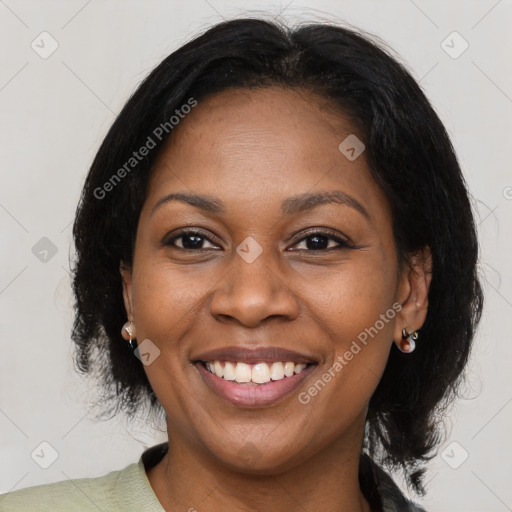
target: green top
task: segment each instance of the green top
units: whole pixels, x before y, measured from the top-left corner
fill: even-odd
[[[160,462],[168,450],[168,441],[144,450],[137,464],[133,463],[123,469],[111,472],[101,477],[67,480],[55,483],[26,488],[0,496],[0,512],[166,512],[157,498],[147,478],[146,471]],[[364,453],[362,452],[359,467],[359,480],[362,491],[369,503],[372,511],[379,512],[425,512],[423,508],[410,501],[404,496],[388,474],[384,471]]]
[[[139,512],[143,511],[154,512],[165,512],[153,491],[145,472],[142,456],[137,463],[133,463],[121,470],[111,472],[101,477],[67,480],[55,483],[30,487],[0,496],[0,512],[89,512]]]

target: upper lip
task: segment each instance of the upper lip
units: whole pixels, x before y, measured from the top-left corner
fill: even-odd
[[[288,362],[309,364],[317,361],[311,356],[283,348],[267,346],[251,347],[233,346],[211,350],[200,354],[193,358],[194,362],[202,361],[203,362],[222,361],[243,362],[248,364],[252,364],[260,362]]]

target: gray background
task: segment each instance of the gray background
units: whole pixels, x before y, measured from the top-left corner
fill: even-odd
[[[429,512],[497,512],[512,510],[511,471],[512,393],[510,383],[512,348],[510,341],[512,311],[511,236],[512,210],[511,139],[512,117],[511,0],[451,1],[399,0],[289,2],[200,0],[186,1],[46,1],[0,0],[0,71],[1,149],[0,224],[1,228],[0,277],[0,492],[71,478],[99,476],[137,461],[143,449],[165,439],[165,435],[149,428],[142,420],[129,428],[122,417],[102,423],[91,422],[86,401],[94,399],[94,391],[73,371],[71,334],[72,312],[68,258],[72,254],[71,225],[82,184],[96,150],[111,123],[134,88],[159,61],[199,31],[222,19],[245,13],[279,16],[289,22],[308,19],[349,23],[378,35],[397,52],[424,89],[450,133],[473,196],[482,248],[481,267],[487,302],[465,388],[466,399],[458,401],[447,423],[447,437],[427,476],[429,493],[423,503]]]

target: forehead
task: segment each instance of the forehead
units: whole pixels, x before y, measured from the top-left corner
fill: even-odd
[[[205,98],[179,123],[157,161],[151,177],[147,200],[154,203],[163,193],[184,188],[197,193],[208,193],[229,199],[265,203],[275,196],[284,197],[316,189],[336,188],[357,196],[372,208],[385,208],[386,199],[369,172],[364,153],[352,162],[339,150],[339,146],[348,136],[362,138],[353,125],[330,101],[307,90],[270,87],[254,89],[231,89]]]

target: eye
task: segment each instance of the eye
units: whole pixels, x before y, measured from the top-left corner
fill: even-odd
[[[306,250],[307,252],[324,251],[322,252],[333,249],[340,249],[352,247],[352,244],[347,240],[341,238],[330,231],[321,231],[317,230],[309,233],[296,243],[294,247],[302,245],[304,247],[297,249],[291,249],[294,250]]]
[[[197,250],[206,249],[217,248],[218,246],[213,245],[210,239],[206,235],[199,231],[191,230],[186,230],[188,231],[183,231],[172,237],[165,240],[163,244],[166,246],[171,246],[179,249],[186,250]],[[213,246],[211,247],[203,247],[205,242]],[[175,242],[181,240],[177,245]]]
[[[309,232],[306,236],[299,240],[293,247],[298,247],[291,251],[302,250],[309,252],[324,252],[328,250],[348,248],[353,246],[349,241],[341,238],[331,231],[317,230]],[[178,233],[164,241],[163,245],[173,247],[182,250],[189,251],[209,249],[219,250],[219,247],[207,236],[203,232],[195,230],[186,230]],[[207,247],[203,244],[211,244]],[[299,247],[302,243],[303,247]]]

